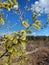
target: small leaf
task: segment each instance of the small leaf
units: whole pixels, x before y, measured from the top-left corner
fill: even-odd
[[[8,34],[7,36],[6,34],[6,38],[10,39],[8,40],[13,40],[13,39],[12,35]]]
[[[12,53],[13,52],[13,48],[8,48],[8,52]]]
[[[0,51],[0,55],[2,55],[3,52]]]
[[[31,30],[27,30],[26,33],[28,34],[32,34],[32,31]]]
[[[0,24],[4,24],[4,18],[0,18]]]
[[[23,26],[26,28],[30,27],[29,26],[28,21],[22,21]]]
[[[8,10],[9,12],[10,10],[11,7],[8,7],[11,5],[7,2],[3,2],[2,7]]]
[[[39,26],[41,26],[41,20],[36,20],[35,23]]]
[[[17,38],[16,40],[15,38],[13,41],[14,44],[17,44],[18,42]]]
[[[13,3],[12,0],[8,0],[8,1],[12,7]]]
[[[33,14],[33,17],[34,19],[37,18],[37,14]]]
[[[15,56],[17,55],[17,51],[15,47],[13,47],[13,50],[12,55]]]
[[[19,38],[22,40],[26,40],[26,36],[24,35]]]
[[[33,14],[33,16],[32,16],[34,23],[37,19],[37,14]]]
[[[32,27],[36,29],[37,30],[39,30],[41,27],[34,23],[33,25],[32,23]]]
[[[8,7],[7,6],[7,10],[10,11],[10,8]]]
[[[15,0],[13,1],[14,5],[18,5],[18,2]]]
[[[25,30],[21,30],[21,34],[24,35],[26,34],[26,31]]]
[[[14,36],[19,36],[21,34],[18,32],[14,32],[14,34],[13,32]]]

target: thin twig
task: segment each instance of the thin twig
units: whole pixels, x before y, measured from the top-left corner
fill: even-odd
[[[4,55],[5,57],[5,55],[7,52],[7,51],[3,53],[0,57],[1,59]]]
[[[47,51],[48,53],[49,49],[49,48],[45,47],[39,47],[41,48],[36,48],[35,50],[28,52],[26,52],[26,56],[27,55],[33,54],[39,51]]]

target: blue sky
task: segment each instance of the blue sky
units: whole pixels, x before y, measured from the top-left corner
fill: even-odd
[[[8,33],[11,33],[15,31],[19,31],[21,29],[25,29],[22,25],[22,28],[20,24],[22,24],[20,22],[22,21],[19,21],[19,16],[11,12],[13,11],[12,8],[10,12],[9,12],[5,9],[3,9],[4,15],[4,17],[6,17],[5,23],[2,27],[2,29],[0,29],[0,35]],[[37,6],[35,11],[38,12],[39,10],[43,10],[41,11],[43,12],[41,16],[39,16],[39,20],[42,20],[42,24],[43,26],[46,22],[47,18],[46,14],[49,13],[48,11],[49,9],[48,10],[49,2],[47,6],[47,4],[48,0],[46,0],[46,2],[45,4],[45,0],[30,0],[28,3],[28,0],[17,0],[18,2],[21,13],[23,13],[25,11],[24,8],[26,5],[27,3],[29,8],[30,7],[31,9],[31,7],[36,6],[37,3]],[[31,27],[29,28],[34,32],[30,35],[39,36],[49,36],[49,25],[47,25],[47,27],[43,29],[41,29],[38,31],[34,29]],[[32,14],[33,14],[31,10],[29,13],[28,11],[23,19],[24,20],[28,20],[28,23],[31,24],[32,24],[33,20],[32,18]],[[40,4],[42,4],[40,6],[43,5],[43,7],[39,8],[39,3]],[[8,30],[8,28],[6,27],[10,26],[12,28]],[[42,9],[45,8],[45,10]],[[7,0],[5,0],[5,1],[6,1]],[[44,2],[44,3],[43,4],[43,2]],[[33,5],[34,6],[32,6],[32,5]],[[16,24],[16,25],[15,26],[15,24]]]

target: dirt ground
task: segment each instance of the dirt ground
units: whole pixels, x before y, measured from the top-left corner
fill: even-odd
[[[31,54],[27,55],[27,57],[29,58],[29,61],[27,62],[28,65],[49,65],[49,41],[37,40],[36,41],[31,41],[30,44],[27,45],[27,51],[34,51],[34,53],[31,53]],[[34,51],[35,50],[35,51]]]

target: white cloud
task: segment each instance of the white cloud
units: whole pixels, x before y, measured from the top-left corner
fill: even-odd
[[[14,5],[13,9],[18,10],[18,5]]]
[[[38,0],[40,1],[35,1],[35,2],[32,6],[32,11],[35,6],[35,11],[37,12],[41,11],[42,12],[49,13],[49,0]]]

